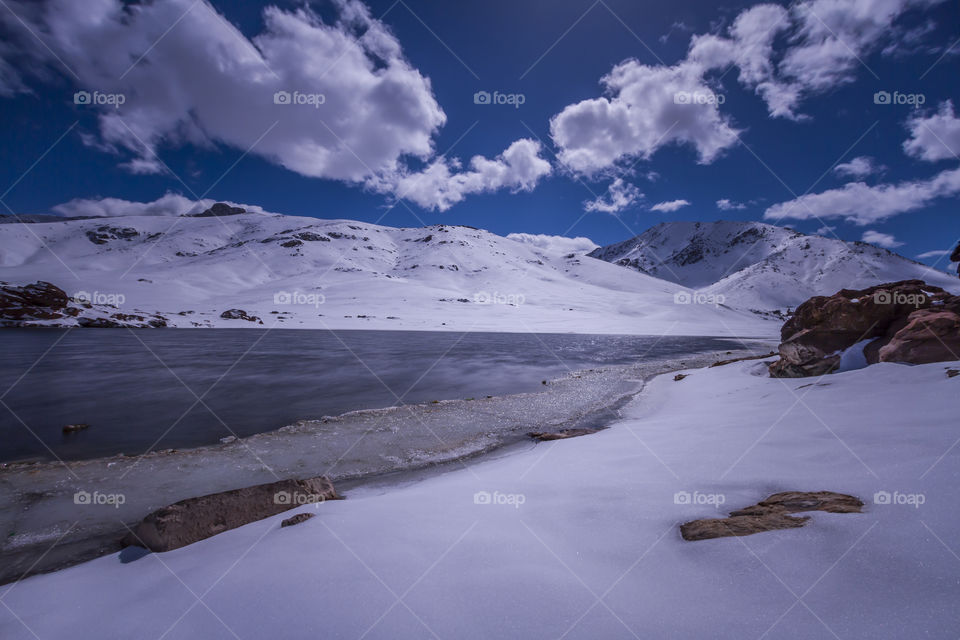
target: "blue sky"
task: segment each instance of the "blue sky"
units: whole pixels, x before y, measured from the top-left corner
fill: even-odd
[[[170,193],[259,205],[270,211],[329,218],[341,217],[398,226],[440,223],[469,224],[502,234],[518,232],[589,237],[600,245],[618,241],[665,220],[764,220],[852,240],[867,238],[911,257],[953,247],[960,233],[957,214],[960,93],[960,5],[932,0],[812,0],[790,3],[638,2],[629,0],[451,3],[406,1],[273,2],[169,0],[128,6],[123,17],[119,0],[90,4],[48,0],[42,3],[13,1],[0,11],[0,104],[4,144],[0,150],[0,199],[15,213],[43,213],[76,199],[94,200],[59,212],[88,212],[101,197],[148,203]],[[323,94],[324,105],[278,105],[270,99],[275,89]],[[77,90],[125,95],[122,106],[74,104]],[[476,92],[522,95],[522,105],[475,103]],[[877,91],[919,104],[877,104]],[[923,261],[946,268],[946,257],[932,254]],[[616,69],[620,79],[604,87],[600,80]]]

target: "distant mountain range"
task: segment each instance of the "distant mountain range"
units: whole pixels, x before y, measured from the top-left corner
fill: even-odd
[[[686,304],[681,285],[578,254],[555,254],[534,245],[464,226],[438,225],[422,228],[394,228],[366,223],[258,213],[241,213],[224,206],[206,215],[186,217],[142,216],[56,220],[45,218],[29,224],[0,224],[0,280],[13,287],[45,280],[73,297],[72,308],[52,319],[29,315],[28,325],[115,325],[136,326],[163,321],[169,326],[443,330],[769,336],[779,327],[765,315],[714,304]],[[10,294],[6,306],[23,306],[22,294]]]
[[[885,249],[861,242],[846,242],[816,235],[807,235],[788,229],[758,222],[719,221],[715,222],[672,222],[660,224],[629,240],[596,249],[589,256],[619,265],[714,296],[723,295],[728,306],[755,309],[781,309],[795,306],[815,295],[830,295],[844,288],[859,289],[885,282],[908,279],[920,279],[954,291],[960,284],[957,277],[908,259]]]

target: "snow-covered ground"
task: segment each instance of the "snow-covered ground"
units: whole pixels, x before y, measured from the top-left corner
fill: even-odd
[[[144,556],[114,555],[53,574],[34,577],[0,590],[0,635],[4,638],[429,638],[906,638],[955,638],[960,627],[960,494],[960,454],[956,399],[960,379],[946,374],[960,362],[910,366],[883,363],[818,379],[770,379],[761,361],[688,371],[688,378],[657,377],[626,410],[627,419],[600,433],[468,463],[455,470],[403,483],[354,489],[341,501],[297,509],[317,516],[290,529],[279,525],[292,511],[171,552]],[[677,524],[743,507],[783,490],[828,490],[857,495],[867,503],[863,514],[812,513],[807,527],[736,538],[683,542]]]

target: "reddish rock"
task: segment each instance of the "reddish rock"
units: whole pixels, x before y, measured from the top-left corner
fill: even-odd
[[[832,372],[839,365],[842,351],[861,341],[875,339],[863,349],[868,362],[890,361],[915,363],[960,359],[956,356],[949,356],[949,349],[936,349],[930,342],[940,340],[950,346],[960,338],[950,314],[960,321],[960,296],[953,296],[942,289],[916,279],[874,286],[863,290],[843,290],[831,296],[816,296],[801,304],[781,329],[780,359],[769,366],[772,377],[795,377],[818,376]],[[937,325],[925,333],[921,326],[935,320]],[[906,331],[893,347],[887,348],[901,331]]]

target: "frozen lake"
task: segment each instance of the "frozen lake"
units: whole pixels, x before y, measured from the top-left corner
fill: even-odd
[[[583,368],[669,359],[689,354],[742,348],[739,342],[720,338],[563,334],[221,329],[132,331],[123,329],[23,330],[0,331],[0,389],[7,392],[3,400],[12,411],[0,410],[0,461],[39,458],[81,459],[123,453],[134,455],[150,450],[209,445],[233,434],[243,437],[279,428],[297,421],[358,410],[441,400],[507,395],[542,390],[542,382]],[[62,434],[64,424],[88,423],[90,428],[75,434]]]

